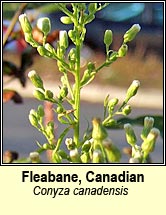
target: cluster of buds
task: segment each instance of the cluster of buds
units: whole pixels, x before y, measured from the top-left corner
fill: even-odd
[[[43,133],[46,137],[50,145],[54,145],[54,141],[55,137],[54,132],[54,122],[50,121],[51,122],[48,122],[46,126],[43,126],[43,121],[44,113],[44,109],[42,105],[39,105],[37,111],[36,111],[33,109],[30,110],[29,116],[29,120],[32,126],[33,126]],[[49,144],[44,144],[42,147],[39,143],[40,148],[46,149],[51,148],[47,145]]]
[[[124,129],[126,134],[126,138],[127,142],[131,145],[132,149],[132,156],[129,161],[131,163],[144,163],[148,162],[150,153],[154,151],[155,146],[157,138],[160,134],[160,133],[159,129],[153,127],[154,123],[154,119],[151,117],[145,117],[144,122],[144,127],[143,127],[141,135],[140,135],[143,140],[143,141],[140,147],[135,143],[137,143],[137,139],[133,128],[131,124],[128,123],[124,125]]]
[[[33,93],[34,97],[41,101],[46,100],[53,102],[57,103],[56,102],[56,100],[52,97],[54,96],[52,91],[48,90],[45,89],[43,83],[42,79],[41,78],[36,72],[36,71],[33,70],[29,72],[28,75],[28,76],[33,84],[37,89],[35,89]]]

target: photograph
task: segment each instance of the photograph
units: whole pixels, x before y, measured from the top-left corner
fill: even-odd
[[[164,101],[165,85],[165,56],[165,37],[164,14],[165,2],[159,1],[93,2],[38,2],[20,2],[4,1],[1,5],[2,30],[1,35],[3,42],[1,63],[2,67],[1,80],[2,91],[1,110],[2,119],[1,130],[1,165],[88,165],[137,165],[156,165],[160,166],[165,165],[164,123],[165,105]]]

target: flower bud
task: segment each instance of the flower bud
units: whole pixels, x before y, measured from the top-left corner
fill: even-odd
[[[89,3],[88,8],[89,13],[92,14],[90,13],[94,14],[96,12],[97,8],[97,3]]]
[[[40,163],[41,161],[40,162],[40,157],[38,152],[31,152],[29,156],[33,164],[34,163]]]
[[[129,163],[140,163],[139,159],[137,158],[130,158],[129,161]]]
[[[50,33],[51,29],[51,23],[49,18],[47,17],[42,17],[44,18],[39,18],[37,21],[37,25],[38,29],[42,31],[44,34],[44,35],[48,35]]]
[[[70,154],[71,161],[75,163],[79,163],[80,161],[79,153],[78,152],[77,148],[76,148],[72,150],[71,150],[69,154]]]
[[[53,97],[53,92],[49,90],[46,90],[45,95],[47,98],[52,99]]]
[[[33,94],[35,98],[42,101],[45,100],[45,95],[39,90],[34,90]]]
[[[140,30],[141,28],[139,24],[134,24],[124,35],[124,43],[126,43],[133,40],[137,34]]]
[[[114,52],[110,55],[109,60],[109,64],[115,61],[116,61],[116,60],[118,56],[118,52]]]
[[[81,80],[81,87],[85,86],[86,85],[92,81],[94,79],[96,72],[91,72],[90,70],[86,69],[84,72],[83,76]]]
[[[112,31],[110,30],[106,30],[104,36],[104,43],[106,46],[110,46],[112,43],[112,37],[113,39]]]
[[[112,140],[111,140],[107,139],[109,140],[104,140],[103,143],[104,149],[106,153],[108,161],[111,162],[119,162],[121,158],[121,153],[119,149],[113,144]]]
[[[108,103],[108,110],[109,114],[113,114],[112,113],[115,107],[118,103],[119,99],[118,101],[118,98],[115,98],[111,99]]]
[[[55,122],[51,121],[47,123],[46,128],[45,130],[50,140],[53,140],[54,138],[54,123]]]
[[[95,140],[103,140],[108,136],[106,131],[103,125],[102,124],[100,119],[96,118],[95,117],[92,121],[93,127],[92,134],[92,138]]]
[[[89,153],[83,153],[80,158],[81,158],[82,163],[88,163],[90,158]]]
[[[152,117],[145,117],[144,120],[144,125],[141,135],[141,137],[143,140],[146,139],[146,138],[150,131],[153,127],[154,123],[154,118]]]
[[[109,127],[115,126],[117,123],[117,121],[116,120],[112,118],[108,120],[107,117],[102,123],[104,126]]]
[[[64,47],[66,49],[68,46],[68,36],[66,31],[60,31],[59,36],[59,41],[60,47]]]
[[[33,70],[29,72],[28,75],[28,76],[32,82],[35,87],[40,88],[44,90],[43,83],[43,82],[39,75]]]
[[[122,112],[125,116],[129,115],[131,112],[131,106],[130,105],[126,105],[123,109]]]
[[[60,19],[63,24],[72,24],[73,23],[71,18],[67,16],[62,16]]]
[[[71,39],[74,44],[75,44],[76,40],[76,34],[75,30],[69,30],[68,33],[69,38]]]
[[[125,103],[127,103],[130,99],[131,97],[135,96],[137,92],[139,87],[140,87],[140,82],[138,80],[134,80],[128,89],[126,95],[125,99]]]
[[[40,45],[33,39],[33,37],[32,33],[24,33],[25,39],[25,41],[31,45],[31,46],[36,48]]]
[[[44,143],[42,147],[43,149],[47,150],[51,149],[51,145],[47,143]]]
[[[102,163],[103,161],[103,157],[101,151],[99,149],[95,149],[93,152],[92,158],[92,162],[95,163]]]
[[[44,46],[44,48],[53,54],[55,54],[55,50],[53,46],[52,46],[48,43],[47,42]]]
[[[44,115],[44,109],[42,105],[39,105],[38,107],[38,111],[37,112],[40,117],[43,117]]]
[[[49,58],[53,56],[53,54],[44,47],[42,46],[38,46],[37,49],[38,53],[42,56],[45,57],[49,57]]]
[[[32,31],[32,27],[28,19],[26,14],[24,13],[25,14],[21,14],[19,17],[19,21],[21,25],[22,29],[24,33],[30,33],[31,35]]]
[[[60,90],[58,97],[59,100],[63,100],[68,94],[68,90],[67,86],[63,86]]]
[[[82,146],[82,151],[84,152],[88,152],[91,147],[91,142],[88,140],[84,142]]]
[[[89,62],[87,66],[87,68],[90,72],[91,71],[95,70],[95,66],[94,63],[90,62]]]
[[[155,147],[156,140],[160,133],[159,129],[155,128],[152,128],[149,133],[147,137],[142,144],[141,147],[144,152],[144,157],[146,158],[149,153],[153,152],[153,151]]]
[[[31,125],[37,128],[38,126],[38,122],[37,117],[33,114],[31,114],[31,110],[29,116],[29,120],[31,124]]]
[[[126,135],[127,142],[132,146],[135,146],[137,139],[135,135],[134,131],[131,125],[132,124],[126,123],[128,124],[124,124],[124,128]]]
[[[64,109],[63,107],[59,106],[58,106],[56,110],[57,113],[59,114],[63,113]]]
[[[125,44],[124,44],[119,48],[118,53],[118,57],[124,57],[126,54],[128,50],[128,46]]]
[[[75,48],[71,48],[69,54],[68,53],[69,59],[69,60],[75,63],[76,59],[76,49]]]

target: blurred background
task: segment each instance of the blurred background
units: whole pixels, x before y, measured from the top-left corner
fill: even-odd
[[[164,38],[164,25],[163,21],[164,13],[164,2],[159,2],[143,3],[130,2],[126,3],[112,3],[104,9],[96,13],[96,17],[94,21],[87,25],[87,33],[81,55],[81,62],[82,70],[86,69],[86,63],[90,61],[94,62],[99,66],[105,58],[105,47],[103,41],[104,31],[110,28],[113,32],[113,42],[110,49],[118,50],[123,41],[123,34],[134,24],[140,24],[141,30],[135,39],[129,43],[129,50],[127,54],[124,58],[118,60],[110,66],[105,68],[98,73],[92,85],[87,86],[82,92],[82,131],[85,130],[86,120],[92,119],[92,117],[102,115],[103,100],[109,93],[111,97],[118,97],[122,102],[127,89],[134,79],[138,79],[141,83],[139,94],[130,102],[133,108],[131,118],[135,118],[139,116],[148,115],[163,116],[163,86]],[[46,88],[52,90],[56,93],[60,80],[61,75],[58,71],[55,61],[40,56],[26,44],[18,20],[18,14],[25,12],[33,24],[35,38],[40,40],[40,35],[36,28],[36,22],[37,18],[46,16],[50,18],[52,26],[52,31],[49,38],[51,43],[55,45],[58,38],[59,31],[72,29],[72,25],[65,25],[60,22],[60,17],[65,14],[57,10],[56,4],[52,3],[2,3],[3,21],[3,50],[3,87],[4,91],[3,96],[3,153],[9,150],[18,152],[19,157],[27,157],[29,153],[37,148],[35,142],[37,140],[44,144],[44,139],[30,124],[28,120],[29,109],[36,108],[40,102],[33,99],[33,88],[27,77],[28,72],[34,69],[43,77]],[[160,136],[156,149],[153,154],[153,161],[161,164],[164,160],[163,140]],[[111,136],[116,143],[122,148],[128,145],[125,140],[124,131],[112,131]],[[128,158],[125,154],[122,159],[122,162],[128,162]],[[57,125],[57,134],[61,129],[61,125]],[[139,136],[140,128],[137,124],[136,128]],[[69,49],[73,46],[71,43]]]

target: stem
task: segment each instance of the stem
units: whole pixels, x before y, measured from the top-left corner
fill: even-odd
[[[80,127],[79,129],[80,117],[80,53],[81,45],[79,39],[77,39],[76,52],[76,62],[75,79],[75,99],[74,106],[75,112],[75,116],[76,120],[75,118],[74,134],[74,141],[77,147],[79,146],[79,131]]]

